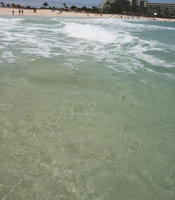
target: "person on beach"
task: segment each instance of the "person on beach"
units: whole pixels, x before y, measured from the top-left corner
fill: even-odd
[[[12,15],[14,15],[14,10],[12,10]]]
[[[20,16],[21,13],[21,10],[19,8],[18,12]]]
[[[21,12],[23,16],[23,14],[24,12],[22,8]]]

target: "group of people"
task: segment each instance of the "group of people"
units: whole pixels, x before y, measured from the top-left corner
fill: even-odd
[[[20,9],[17,11],[18,15],[23,15],[24,14],[24,10],[22,9]],[[12,10],[12,15],[15,15],[15,10]],[[36,10],[38,9],[34,8],[33,11],[33,13],[36,13]]]
[[[23,15],[24,11],[23,9],[19,9],[18,12],[19,15]],[[12,15],[15,15],[15,11],[13,9],[12,11]]]

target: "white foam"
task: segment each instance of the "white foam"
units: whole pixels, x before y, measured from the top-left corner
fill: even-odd
[[[71,23],[67,23],[63,29],[63,33],[68,34],[66,35],[70,37],[84,39],[90,41],[100,42],[105,44],[112,43],[116,40],[116,35],[114,32],[110,31],[107,30],[99,26],[86,24]]]
[[[136,21],[132,20],[133,21],[129,20],[125,21],[121,20],[114,21],[114,19],[112,22],[112,19],[110,23],[114,23],[113,24],[118,26],[122,29],[127,30],[129,29],[129,31],[135,31],[139,32],[151,30],[157,30],[155,29],[160,30],[160,29],[163,30],[175,30],[175,28],[166,26],[152,25],[154,24],[142,23],[145,21],[134,20]]]
[[[11,51],[6,51],[1,55],[1,59],[5,60],[5,62],[7,62],[11,63],[15,61],[16,60],[15,57]]]
[[[151,51],[156,52],[156,51],[161,52],[161,51],[166,52],[166,49],[163,49],[160,44],[155,43],[157,42],[151,41],[139,40],[138,43],[139,41],[138,45],[136,45],[133,47],[129,49],[128,53],[131,54],[137,58],[146,62],[152,65],[161,67],[170,68],[174,67],[175,65],[174,63],[167,63],[166,61],[162,60],[161,59],[147,53],[147,52]]]
[[[134,73],[138,70],[146,70],[151,72],[150,68],[147,67],[146,63],[144,67],[144,62],[154,66],[165,67],[174,67],[175,63],[168,63],[155,55],[149,55],[149,50],[156,53],[159,52],[174,51],[174,45],[170,48],[165,45],[156,42],[155,40],[151,41],[141,39],[135,32],[149,28],[160,28],[158,27],[150,27],[155,25],[133,23],[133,22],[111,19],[90,19],[52,18],[50,22],[49,18],[45,23],[41,23],[36,19],[35,23],[31,26],[32,20],[28,23],[23,23],[24,19],[18,18],[10,19],[0,18],[0,22],[4,26],[1,26],[0,33],[1,39],[0,48],[4,48],[7,52],[0,57],[11,62],[15,61],[15,57],[12,55],[17,55],[16,51],[18,51],[18,55],[25,54],[30,55],[30,60],[34,60],[39,57],[53,58],[59,56],[69,57],[65,62],[65,66],[75,70],[75,65],[77,70],[82,64],[81,61],[85,62],[84,57],[87,57],[88,62],[102,62],[102,65],[114,70],[119,71]],[[82,55],[85,56],[75,62],[75,57],[79,59]],[[56,20],[56,24],[52,22]]]

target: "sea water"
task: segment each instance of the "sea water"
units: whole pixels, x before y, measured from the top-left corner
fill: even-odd
[[[175,23],[170,23],[150,21],[82,18],[30,17],[0,17],[0,200],[118,200],[173,200],[175,196]]]

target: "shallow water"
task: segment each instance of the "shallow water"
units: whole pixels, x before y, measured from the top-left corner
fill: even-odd
[[[132,200],[172,200],[175,195],[175,95],[175,23],[170,23],[143,21],[125,21],[114,19],[43,18],[16,18],[0,17],[0,42],[0,200],[17,200],[21,199],[58,200],[124,200],[128,199]]]

